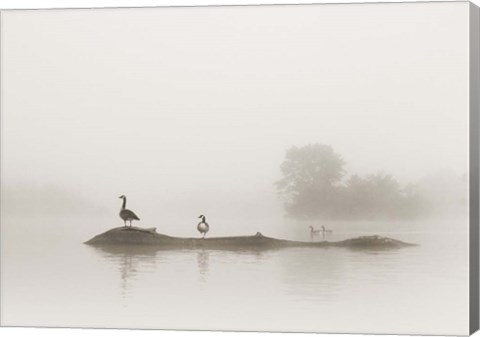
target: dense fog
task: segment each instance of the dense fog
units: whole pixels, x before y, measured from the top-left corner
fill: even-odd
[[[211,235],[268,232],[292,222],[394,219],[411,220],[467,214],[468,199],[468,44],[466,31],[468,22],[461,22],[463,7],[417,5],[416,12],[398,3],[369,10],[369,6],[330,6],[304,11],[301,6],[189,8],[71,11],[2,12],[2,216],[48,219],[55,216],[69,220],[85,219],[83,227],[93,233],[124,223],[118,216],[122,195],[127,195],[127,204],[140,218],[138,225],[177,235],[196,235],[197,216],[205,213],[212,227]],[[336,194],[335,205],[311,215],[290,213],[277,183],[286,177],[281,168],[290,149],[312,146],[329,146],[342,161],[341,176],[330,185],[346,190],[356,182],[356,199],[385,177],[401,198],[413,190],[417,199],[397,199],[389,207],[403,206],[403,212],[384,212],[380,203],[366,211],[347,211],[346,194]],[[379,192],[374,196],[381,199],[390,192]],[[323,198],[334,195],[320,190]],[[52,230],[47,219],[42,225]]]

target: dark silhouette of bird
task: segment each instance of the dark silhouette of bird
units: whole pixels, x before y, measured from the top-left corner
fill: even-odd
[[[130,227],[132,227],[132,221],[135,220],[140,220],[136,214],[132,211],[128,209],[126,209],[126,197],[127,196],[123,195],[118,198],[123,199],[123,202],[122,207],[119,213],[119,215],[122,219],[124,221],[124,225],[126,228],[128,220],[130,223]]]
[[[203,233],[203,238],[205,238],[205,236],[209,230],[210,227],[206,221],[206,217],[204,215],[200,215],[199,218],[202,219],[201,222],[198,223],[197,229],[202,235]]]
[[[333,233],[333,231],[329,229],[326,229],[322,224],[321,228],[322,226],[322,233],[329,233],[329,234]]]
[[[310,230],[310,235],[312,240],[317,236],[319,236],[320,232],[320,230],[315,230],[313,226],[309,226]]]
[[[326,240],[326,237],[332,234],[333,232],[332,230],[324,228],[326,227],[322,225],[321,227],[322,229],[322,236],[323,240]]]

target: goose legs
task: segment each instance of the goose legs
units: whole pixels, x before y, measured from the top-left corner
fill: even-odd
[[[124,220],[124,227],[132,227],[132,221],[134,220],[130,220],[126,219],[128,220]],[[129,221],[129,225],[127,225],[127,221]]]

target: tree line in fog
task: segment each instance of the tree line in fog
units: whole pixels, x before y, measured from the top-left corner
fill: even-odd
[[[427,216],[440,210],[446,212],[455,212],[465,208],[468,202],[466,193],[468,182],[467,175],[457,176],[450,172],[443,172],[425,177],[418,182],[405,185],[400,184],[392,175],[382,172],[373,173],[362,176],[357,174],[347,175],[344,159],[329,145],[317,144],[312,144],[301,147],[293,147],[287,150],[284,162],[280,165],[283,178],[275,183],[278,193],[282,196],[287,216],[298,219],[357,219],[362,220],[387,219],[413,219]]]

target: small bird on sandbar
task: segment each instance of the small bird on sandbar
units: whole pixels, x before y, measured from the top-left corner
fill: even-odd
[[[123,195],[118,198],[123,199],[123,202],[122,207],[119,213],[119,215],[122,219],[124,222],[124,226],[127,227],[127,221],[131,222],[130,223],[130,227],[132,227],[132,221],[136,220],[140,220],[136,214],[132,211],[128,209],[126,209],[126,199],[127,199],[125,195]]]
[[[322,233],[326,234],[324,233],[326,233],[330,234],[334,232],[333,231],[329,229],[326,229],[322,224],[321,229],[322,227]]]
[[[310,234],[312,241],[315,237],[319,236],[320,232],[321,231],[316,229],[312,226],[309,226],[310,230]]]
[[[197,217],[203,220],[199,223],[198,222],[197,230],[204,236],[201,238],[205,238],[205,236],[209,230],[210,227],[206,221],[206,217],[203,215],[199,215],[201,216]]]

